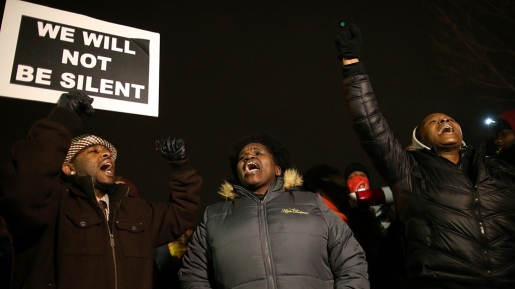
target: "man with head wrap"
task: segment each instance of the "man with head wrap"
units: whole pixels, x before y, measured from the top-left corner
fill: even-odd
[[[81,114],[93,114],[92,98],[80,92],[62,94],[57,105],[46,118],[35,123],[26,139],[14,143],[12,160],[1,166],[0,212],[9,226],[14,252],[11,288],[73,288],[78,289],[131,288],[135,289],[152,288],[152,273],[154,248],[178,238],[195,223],[199,205],[199,192],[202,180],[190,166],[182,139],[170,137],[158,143],[158,151],[169,161],[171,168],[170,181],[171,191],[169,203],[150,203],[132,193],[128,185],[115,183],[115,164],[118,149],[109,141],[96,135],[82,135],[72,138],[82,126]]]

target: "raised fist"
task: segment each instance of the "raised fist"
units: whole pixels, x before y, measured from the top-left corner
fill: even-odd
[[[71,91],[73,92],[64,93],[61,95],[57,103],[57,106],[67,108],[76,113],[80,117],[84,113],[90,117],[94,112],[92,105],[93,99],[87,95],[81,92],[77,91]]]
[[[187,158],[185,144],[185,140],[179,137],[173,137],[171,136],[161,140],[156,140],[156,150],[158,150],[161,156],[171,161],[175,161],[182,160]]]
[[[360,50],[362,42],[362,37],[361,32],[357,26],[351,23],[348,29],[344,30],[339,34],[335,37],[335,42],[338,52],[338,57],[341,61],[342,58],[361,58]]]

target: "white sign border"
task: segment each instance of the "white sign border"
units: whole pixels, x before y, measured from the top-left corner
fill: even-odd
[[[6,2],[0,34],[0,96],[54,103],[56,103],[59,97],[64,91],[60,91],[20,85],[10,83],[11,72],[14,59],[22,15],[50,21],[81,28],[129,38],[137,38],[150,40],[149,53],[149,65],[148,104],[97,97],[93,94],[85,92],[94,99],[93,108],[98,109],[158,117],[159,109],[159,69],[160,37],[159,33],[151,32],[108,22],[82,15],[22,1],[16,0],[6,0]]]

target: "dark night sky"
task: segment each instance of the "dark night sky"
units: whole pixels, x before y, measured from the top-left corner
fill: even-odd
[[[84,117],[84,132],[108,136],[118,148],[117,173],[136,183],[142,196],[152,201],[165,201],[167,197],[167,164],[154,150],[154,140],[173,134],[185,138],[188,152],[195,167],[204,178],[203,206],[222,199],[216,193],[223,179],[230,178],[229,155],[235,142],[242,137],[258,131],[269,131],[282,139],[291,153],[294,165],[302,173],[315,164],[327,163],[343,171],[351,161],[361,161],[370,168],[373,186],[383,185],[357,141],[344,103],[340,66],[334,45],[334,37],[340,30],[340,21],[357,23],[363,34],[362,60],[366,66],[383,112],[400,141],[407,146],[413,127],[428,113],[439,111],[450,114],[461,124],[467,143],[476,144],[487,136],[481,122],[488,113],[494,116],[501,111],[492,100],[470,96],[463,90],[451,88],[450,81],[435,73],[434,58],[429,35],[435,21],[420,1],[405,0],[377,1],[333,1],[223,0],[175,1],[104,1],[96,0],[64,1],[38,0],[31,2],[161,34],[160,84],[159,118],[97,110],[92,118]],[[2,131],[0,146],[0,160],[9,160],[11,147],[15,140],[24,138],[31,124],[46,115],[54,105],[50,104],[0,97],[0,120]]]

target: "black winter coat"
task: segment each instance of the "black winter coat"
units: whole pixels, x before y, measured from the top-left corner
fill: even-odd
[[[500,286],[508,288],[515,288],[515,173],[512,167],[498,161],[485,158],[484,145],[476,149],[469,147],[464,148],[459,166],[440,156],[435,150],[406,151],[394,137],[379,109],[367,75],[358,75],[344,79],[345,92],[355,130],[363,147],[371,158],[376,168],[394,192],[395,203],[401,217],[406,222],[407,246],[407,265],[410,276],[460,284],[475,284],[485,288],[491,286]]]
[[[11,288],[16,289],[60,288],[65,289],[151,289],[154,247],[170,242],[195,225],[200,201],[200,190],[202,179],[189,164],[188,160],[169,162],[172,170],[170,177],[171,195],[168,203],[150,203],[129,193],[129,187],[123,184],[115,186],[113,191],[109,193],[110,215],[108,223],[95,199],[92,177],[77,177],[74,181],[64,182],[60,177],[61,168],[73,136],[82,124],[79,118],[68,109],[56,107],[48,117],[36,123],[32,128],[26,140],[18,141],[13,148],[13,159],[0,167],[0,214],[6,219],[13,242],[14,254]]]

